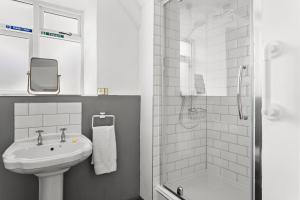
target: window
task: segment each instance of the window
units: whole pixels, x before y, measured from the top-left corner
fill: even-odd
[[[39,55],[42,57],[58,59],[58,70],[61,77],[61,88],[64,93],[69,95],[72,94],[80,94],[80,84],[81,74],[81,47],[79,43],[44,37],[41,37],[39,43],[40,41]]]
[[[194,90],[194,87],[192,87],[194,79],[192,76],[193,76],[192,59],[192,46],[191,42],[185,41],[180,41],[180,86],[181,94],[184,95],[189,95],[193,94]]]
[[[33,27],[33,5],[25,2],[22,2],[10,0],[1,0],[0,3],[0,23],[7,25],[11,25],[20,27],[24,27],[32,29]]]
[[[74,95],[81,94],[83,71],[83,50],[82,27],[82,12],[66,8],[59,7],[47,3],[31,0],[1,0],[0,3],[0,88],[0,94],[26,94],[27,82],[27,72],[29,69],[29,61],[31,57],[53,58],[58,60],[59,68],[59,73],[61,75],[61,94],[70,95]]]
[[[10,91],[14,90],[19,91],[26,91],[27,81],[26,74],[28,70],[29,60],[29,40],[25,38],[21,38],[2,35],[0,35],[0,60],[1,64],[0,83],[0,90],[5,91]]]
[[[43,16],[44,18],[44,27],[42,28],[56,30],[60,31],[64,31],[69,33],[78,34],[79,32],[79,21],[80,20],[69,17],[63,16],[57,14],[47,13],[49,12],[44,12]]]

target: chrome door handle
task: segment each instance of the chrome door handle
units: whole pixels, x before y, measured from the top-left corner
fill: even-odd
[[[239,69],[238,77],[237,90],[237,99],[238,109],[239,119],[242,120],[248,120],[248,116],[247,116],[243,114],[243,110],[242,99],[241,100],[242,96],[241,93],[242,91],[241,90],[243,78],[243,71],[247,69],[247,66],[245,65],[241,65]]]

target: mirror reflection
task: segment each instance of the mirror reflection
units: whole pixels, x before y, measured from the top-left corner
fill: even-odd
[[[247,25],[249,22],[246,11],[237,8],[233,1],[228,0],[217,1],[185,0],[180,3],[180,83],[181,93],[183,96],[196,95],[219,96],[235,96],[236,90],[238,67],[238,63],[247,58],[248,54],[248,47],[246,46],[249,42]],[[236,39],[239,34],[241,39]],[[248,9],[246,7],[242,9]]]
[[[53,59],[37,58],[31,58],[30,67],[30,71],[28,74],[28,92],[31,94],[37,94],[41,93],[52,94],[58,94],[60,91],[59,79],[58,70],[58,64],[57,60]]]

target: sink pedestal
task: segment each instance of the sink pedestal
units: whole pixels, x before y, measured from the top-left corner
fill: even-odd
[[[64,172],[65,172],[69,170],[69,168],[58,171],[49,173],[35,174],[37,175],[39,179],[39,200],[63,200],[63,178]]]

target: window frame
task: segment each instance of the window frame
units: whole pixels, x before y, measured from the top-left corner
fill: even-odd
[[[82,95],[84,87],[84,32],[84,12],[77,10],[60,6],[45,2],[36,0],[10,0],[16,2],[29,4],[33,6],[33,23],[32,32],[27,32],[8,29],[6,28],[6,24],[2,24],[0,21],[0,35],[29,39],[29,61],[33,57],[39,57],[39,53],[40,43],[39,44],[40,37],[45,37],[79,43],[81,46],[81,60],[80,86],[79,93],[75,94],[59,94],[62,95]],[[78,19],[78,34],[71,33],[73,34],[71,36],[63,34],[65,38],[60,38],[49,36],[43,35],[42,32],[49,32],[59,34],[59,30],[44,29],[44,13],[46,12],[52,14],[63,16],[70,18]],[[0,96],[30,96],[27,91],[13,90],[0,90]],[[28,72],[30,68],[28,65]]]

